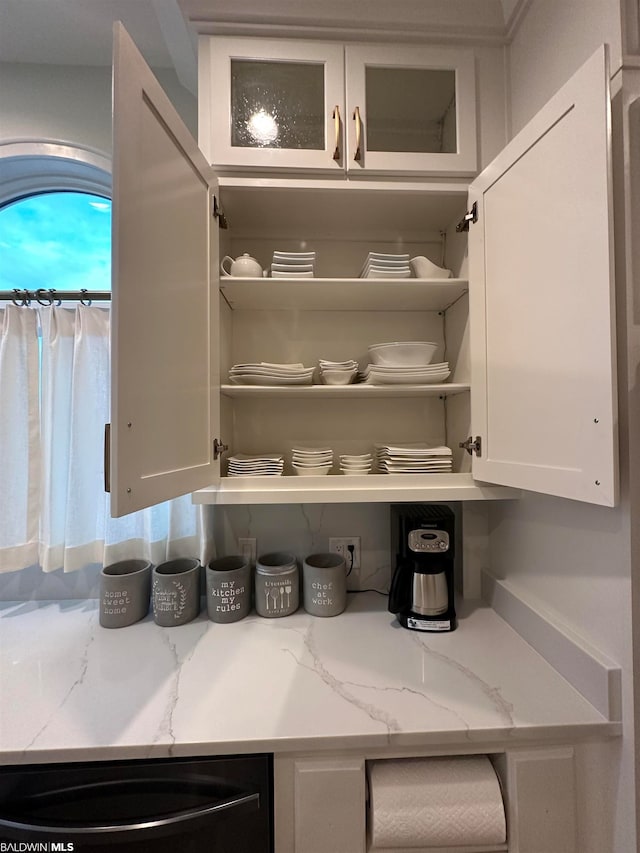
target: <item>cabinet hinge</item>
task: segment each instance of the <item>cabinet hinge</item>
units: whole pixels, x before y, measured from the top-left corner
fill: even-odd
[[[104,429],[104,490],[106,493],[110,493],[110,428],[110,423],[106,423]]]
[[[480,435],[475,438],[471,437],[467,438],[467,440],[459,443],[459,447],[465,449],[471,456],[475,451],[477,457],[481,457],[481,447],[482,441]]]
[[[218,203],[216,196],[214,194],[213,198],[212,213],[213,217],[218,219],[218,224],[221,229],[228,229],[228,224],[224,212]]]
[[[224,444],[216,437],[213,442],[213,457],[215,461],[221,454],[229,449],[228,445]]]
[[[475,201],[471,208],[471,210],[466,213],[462,220],[457,224],[456,228],[456,232],[468,231],[470,223],[476,223],[478,220],[477,204]]]

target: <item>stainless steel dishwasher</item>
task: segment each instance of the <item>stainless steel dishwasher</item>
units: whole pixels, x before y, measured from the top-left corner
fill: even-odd
[[[163,759],[19,766],[0,768],[0,842],[6,842],[5,850],[28,849],[80,853],[106,853],[107,848],[125,853],[176,853],[273,853],[273,764],[271,754],[214,758]]]

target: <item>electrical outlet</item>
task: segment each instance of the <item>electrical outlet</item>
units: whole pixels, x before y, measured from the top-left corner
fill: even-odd
[[[352,589],[358,587],[360,564],[360,537],[334,537],[329,539],[329,551],[338,554],[344,558],[347,571],[348,587]],[[353,546],[351,551],[349,546]]]
[[[238,542],[240,554],[249,561],[252,568],[255,566],[257,555],[257,542],[256,538],[239,538]]]

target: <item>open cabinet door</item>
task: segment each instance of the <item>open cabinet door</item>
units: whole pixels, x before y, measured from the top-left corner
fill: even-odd
[[[112,296],[110,480],[112,516],[117,517],[215,483],[219,480],[219,461],[214,459],[212,442],[219,435],[218,280],[218,236],[212,210],[215,175],[122,25],[115,24],[114,35]]]
[[[593,56],[478,177],[470,187],[470,211],[475,203],[477,219],[469,228],[473,436],[481,439],[480,455],[473,457],[473,477],[485,481],[608,506],[615,505],[618,496],[617,423],[609,91],[607,54],[604,46]]]

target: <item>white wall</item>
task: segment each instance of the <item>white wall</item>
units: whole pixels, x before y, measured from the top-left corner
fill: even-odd
[[[603,43],[610,44],[610,59],[612,75],[621,65],[621,33],[619,0],[531,0],[514,36],[509,53],[509,68],[511,91],[511,113],[512,133],[516,133],[592,53]]]
[[[95,149],[107,155],[111,154],[111,69],[103,67],[40,65],[24,63],[0,63],[0,142],[15,139],[44,139],[73,143]],[[174,72],[168,69],[156,69],[155,73],[184,121],[195,137],[197,130],[197,100],[180,85]]]
[[[616,779],[616,797],[592,803],[602,817],[600,831],[581,840],[581,853],[609,850],[616,853],[635,853],[634,732],[631,585],[632,563],[627,434],[627,375],[625,283],[624,276],[618,279],[619,371],[622,499],[619,508],[607,509],[527,493],[520,501],[490,507],[490,569],[500,577],[508,578],[514,589],[538,600],[542,608],[550,610],[558,619],[621,665],[623,676],[623,742],[619,753],[610,753],[613,765],[606,768],[607,775]],[[512,129],[515,134],[603,42],[609,42],[612,71],[621,66],[621,43],[618,4],[615,0],[532,0],[508,50],[508,65]],[[617,256],[624,255],[624,247],[617,246]],[[619,115],[614,135],[620,136]],[[602,837],[603,826],[607,827],[608,838]]]

